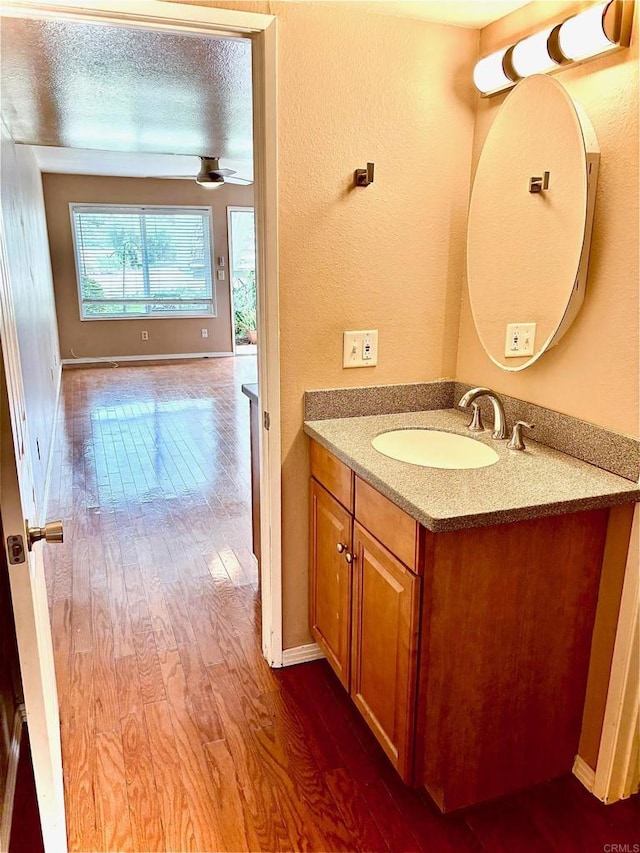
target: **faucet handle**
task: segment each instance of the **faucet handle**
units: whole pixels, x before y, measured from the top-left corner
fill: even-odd
[[[473,412],[471,421],[468,425],[468,429],[471,431],[480,432],[484,431],[485,428],[482,419],[481,411],[479,405],[475,403],[472,403],[472,408]]]
[[[507,448],[520,451],[526,449],[522,436],[522,429],[525,428],[531,430],[535,428],[535,424],[530,424],[523,421],[518,421],[514,424],[512,436],[507,444]]]

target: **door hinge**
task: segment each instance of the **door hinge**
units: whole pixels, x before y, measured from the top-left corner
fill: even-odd
[[[265,429],[268,430],[270,429],[270,416],[269,412],[265,411],[263,413],[263,424]]]
[[[10,565],[20,564],[25,562],[25,558],[24,541],[21,535],[7,536],[7,551]]]

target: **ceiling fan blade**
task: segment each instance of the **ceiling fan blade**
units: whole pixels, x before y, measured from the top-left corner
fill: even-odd
[[[216,169],[214,170],[209,170],[209,174],[214,174],[223,177],[231,176],[236,174],[235,170],[225,169]]]
[[[223,182],[244,185],[249,185],[254,183],[253,179],[249,179],[239,176],[233,171],[230,176],[223,177]],[[177,174],[175,175],[154,175],[144,176],[147,178],[178,179],[183,180],[194,180],[195,176],[193,175]],[[211,173],[215,175],[219,173]]]

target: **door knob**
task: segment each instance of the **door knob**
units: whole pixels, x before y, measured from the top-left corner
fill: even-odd
[[[49,543],[63,543],[63,522],[60,520],[50,522],[46,523],[43,527],[30,527],[28,521],[26,524],[28,549],[32,550],[33,544],[43,539]]]
[[[346,546],[342,543],[338,543],[336,547],[337,547],[337,552],[341,554],[342,553],[346,550]]]

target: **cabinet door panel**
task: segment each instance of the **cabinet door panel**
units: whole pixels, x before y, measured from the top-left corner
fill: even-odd
[[[414,740],[416,677],[419,620],[420,580],[356,522],[354,530],[355,563],[353,604],[352,697],[383,748],[404,780],[411,781],[412,753]]]
[[[311,626],[313,635],[325,654],[330,664],[345,687],[349,690],[351,631],[351,588],[352,570],[344,555],[351,550],[351,537],[352,517],[325,489],[312,479],[311,484],[311,533],[310,537],[311,551]],[[343,553],[339,553],[337,547],[341,543],[344,547]]]

